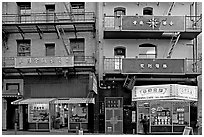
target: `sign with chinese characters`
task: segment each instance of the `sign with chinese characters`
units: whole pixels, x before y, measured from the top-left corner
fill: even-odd
[[[198,87],[197,86],[193,86],[181,85],[176,85],[177,92],[177,96],[182,99],[186,99],[197,100],[197,95]]]
[[[74,65],[74,56],[67,56],[65,57],[19,57],[15,58],[15,68],[34,68],[39,67],[37,68],[42,67],[73,67]]]
[[[152,86],[134,86],[133,90],[132,91],[132,101],[140,100],[151,99],[149,100],[154,99],[161,99],[168,98],[170,95],[171,90],[170,89],[170,85],[154,85]]]
[[[184,16],[123,16],[122,21],[122,30],[160,30],[162,31],[167,30],[172,31],[170,30],[179,31],[183,31],[185,30],[184,25]]]
[[[184,73],[184,59],[138,59],[128,58],[130,59],[124,58],[126,59],[122,59],[122,73],[133,73],[131,74],[138,73]]]
[[[166,84],[164,85],[156,85],[138,86],[134,86],[134,87],[132,91],[132,101],[143,100],[163,99],[184,99],[188,100],[197,101],[197,86],[180,85],[178,84]]]

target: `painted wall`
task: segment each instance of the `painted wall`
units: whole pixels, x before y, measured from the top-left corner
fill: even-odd
[[[24,78],[24,96],[25,98],[40,97],[45,97],[64,98],[86,98],[88,94],[88,86],[89,76],[87,75],[79,75],[75,76],[69,76],[68,79],[67,79],[62,76],[61,77],[55,76],[41,76],[43,77],[35,76],[28,76]]]
[[[136,56],[139,57],[139,45],[144,44],[146,43],[155,45],[156,46],[157,54],[157,58],[166,58],[171,46],[169,45],[170,43],[170,39],[168,40],[149,39],[109,39],[105,39],[104,42],[104,56],[108,58],[110,58],[114,57],[114,48],[118,46],[122,46],[126,47],[126,57],[129,58],[135,58]],[[179,40],[179,41],[176,46],[175,46],[172,54],[172,58],[178,58],[182,59],[187,58],[192,58],[192,41],[188,40]]]
[[[51,4],[55,4],[55,12],[63,12],[67,11],[64,4],[62,3],[64,2],[31,2],[31,12],[33,13],[37,12],[44,13],[46,12],[46,9],[45,5]],[[18,12],[18,7],[16,3],[17,2],[3,2],[2,5],[2,14],[17,14]],[[96,3],[94,2],[86,2],[85,5],[85,11],[88,12],[94,12],[96,9],[96,5],[95,7]]]
[[[57,33],[52,33],[48,34],[48,33],[43,34],[43,38],[41,40],[40,38],[38,34],[39,33],[26,33],[25,35],[25,39],[31,39],[31,56],[34,57],[41,57],[45,56],[45,43],[55,43],[55,56],[62,56],[66,55],[66,51],[64,46],[62,40],[57,38]],[[93,37],[93,33],[91,32],[86,32],[80,33],[81,32],[77,33],[77,35],[78,38],[84,38],[85,40],[85,56],[93,56],[93,55],[95,51],[95,41]],[[16,57],[17,55],[17,41],[15,40],[22,39],[20,33],[16,33],[18,34],[11,34],[10,33],[9,38],[7,43],[8,49],[3,52],[2,53],[3,56],[8,57]],[[72,33],[67,33],[66,36],[65,40],[70,44],[69,38],[75,38],[75,34],[71,32]]]
[[[117,7],[122,7],[126,8],[126,15],[133,16],[137,14],[139,15],[143,15],[143,8],[146,7],[152,7],[153,9],[153,15],[167,15],[169,9],[172,3],[172,2],[137,2],[106,2],[102,5],[104,5],[104,13],[108,16],[113,16],[114,14],[114,8]],[[190,15],[190,4],[192,4],[192,2],[176,2],[175,5],[172,10],[171,15]]]

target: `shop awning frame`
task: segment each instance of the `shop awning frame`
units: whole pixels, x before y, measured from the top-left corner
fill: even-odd
[[[73,104],[84,103],[88,104],[86,103],[91,103],[95,104],[95,98],[60,98],[56,100],[55,99],[54,104]]]
[[[21,99],[11,102],[11,104],[15,105],[30,104],[48,104],[53,102],[57,99],[55,98],[30,98],[26,99]]]

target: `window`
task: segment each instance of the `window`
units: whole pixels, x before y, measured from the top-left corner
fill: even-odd
[[[115,48],[114,49],[114,55],[117,56],[121,56],[125,57],[126,55],[126,48],[124,47],[117,47]]]
[[[46,45],[45,43],[46,52],[46,56],[55,56],[55,44],[53,43],[47,43]]]
[[[86,2],[70,2],[71,4],[72,9],[84,9],[85,5],[84,7],[85,3]]]
[[[143,15],[153,15],[153,8],[151,7],[147,7],[143,8]]]
[[[29,40],[17,40],[17,56],[30,56],[30,52],[31,50],[30,45],[31,47],[31,41]]]
[[[6,90],[19,92],[19,83],[6,83]]]
[[[19,21],[20,22],[30,22],[31,20],[31,2],[17,2],[18,7],[19,11],[18,9],[19,13],[19,19],[18,17]]]
[[[46,5],[45,6],[47,11],[55,11],[55,4],[48,4]]]
[[[139,58],[156,58],[156,46],[151,44],[143,44],[139,46]]]
[[[122,7],[118,7],[114,8],[114,15],[117,16],[125,15],[126,14],[125,10],[126,12],[126,9]]]
[[[84,59],[84,50],[85,46],[84,43],[84,39],[83,38],[80,38],[76,39],[70,39],[70,45],[72,50],[75,57],[75,61],[84,61],[85,57]]]

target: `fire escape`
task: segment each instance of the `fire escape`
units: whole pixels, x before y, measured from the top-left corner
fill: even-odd
[[[19,34],[25,40],[28,35],[26,34],[38,34],[40,40],[48,34],[56,34],[58,39],[62,41],[61,47],[64,52],[64,57],[69,56],[74,56],[69,42],[68,33],[73,34],[77,39],[77,33],[84,32],[91,32],[94,38],[95,32],[95,16],[94,12],[84,12],[78,13],[72,11],[72,7],[70,2],[63,2],[63,4],[65,11],[61,12],[57,12],[53,11],[48,13],[31,12],[31,10],[24,14],[20,13],[12,14],[2,14],[2,32],[3,40],[2,44],[6,52],[8,50],[7,39],[10,34]],[[40,75],[46,72],[51,72],[55,73],[60,74],[63,68],[51,68],[47,69],[41,68],[37,68],[33,69],[29,68],[15,68],[15,57],[3,57],[3,71],[4,74],[18,73],[23,76],[23,74],[30,73],[37,73]],[[76,62],[75,66],[81,66],[77,68],[79,71],[84,70],[89,70],[94,68],[94,61],[93,57],[89,56],[85,57],[87,62]],[[70,69],[76,69],[75,68],[68,68]]]

